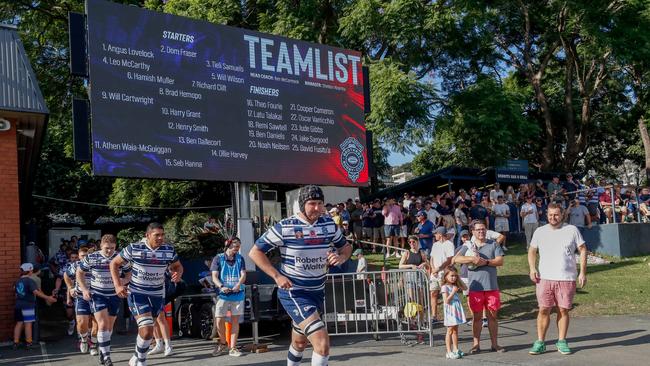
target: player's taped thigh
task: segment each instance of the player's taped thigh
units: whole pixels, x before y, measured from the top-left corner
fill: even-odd
[[[153,317],[151,316],[141,316],[136,320],[138,327],[139,328],[152,327],[154,323]]]
[[[312,334],[324,328],[325,324],[321,319],[317,319],[305,326],[304,335],[308,337]]]

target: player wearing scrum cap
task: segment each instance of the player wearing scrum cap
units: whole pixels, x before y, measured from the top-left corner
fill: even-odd
[[[300,364],[308,339],[314,348],[310,365],[317,366],[327,365],[329,356],[329,338],[325,324],[320,317],[325,294],[324,288],[328,266],[337,266],[348,260],[352,249],[331,218],[323,215],[324,195],[319,187],[312,185],[301,187],[298,199],[300,210],[298,214],[280,221],[259,238],[248,254],[258,267],[274,279],[279,288],[278,298],[293,321],[292,339],[287,359],[287,366],[296,366]],[[282,264],[279,271],[275,269],[265,254],[275,248],[280,248]]]
[[[181,280],[183,269],[176,252],[173,246],[164,242],[164,229],[162,225],[154,222],[149,224],[146,231],[146,237],[139,242],[130,244],[123,249],[111,262],[110,271],[114,282],[117,295],[121,297],[127,297],[129,308],[136,320],[138,327],[138,334],[136,341],[135,353],[129,361],[129,366],[146,366],[147,353],[153,337],[154,320],[159,314],[163,307],[164,295],[165,272],[169,269],[172,282],[177,283]],[[131,265],[133,270],[128,289],[120,283],[119,278],[120,273],[119,268],[126,264]]]

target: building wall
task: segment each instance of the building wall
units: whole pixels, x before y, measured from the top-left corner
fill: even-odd
[[[11,131],[0,131],[0,266],[3,270],[0,274],[0,339],[5,340],[10,338],[12,332],[14,299],[13,284],[19,276],[20,256],[20,233],[19,210],[19,188],[17,154],[16,120],[11,120]]]

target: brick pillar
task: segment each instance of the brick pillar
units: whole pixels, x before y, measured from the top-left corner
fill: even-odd
[[[17,150],[16,120],[11,120],[11,129],[7,131],[0,131],[0,268],[2,268],[0,275],[0,340],[9,340],[13,331],[13,310],[15,297],[13,290],[13,284],[19,276],[19,268],[21,259],[20,246],[19,199]]]

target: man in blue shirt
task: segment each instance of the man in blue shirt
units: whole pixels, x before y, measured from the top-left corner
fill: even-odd
[[[292,340],[287,358],[287,366],[299,366],[308,340],[313,345],[311,366],[324,366],[328,364],[330,344],[326,326],[320,316],[324,301],[326,275],[330,266],[337,266],[348,260],[351,254],[351,246],[346,243],[346,239],[330,217],[322,216],[324,201],[324,195],[320,187],[311,185],[300,188],[298,201],[300,209],[299,213],[276,224],[258,239],[249,253],[250,257],[261,270],[274,279],[278,287],[278,299],[293,321]],[[264,254],[276,248],[281,251],[281,266],[279,272]]]
[[[241,246],[240,238],[234,237],[226,241],[226,251],[217,255],[213,260],[211,266],[212,278],[218,293],[218,299],[215,314],[219,338],[219,342],[211,355],[216,356],[226,353],[228,344],[226,337],[225,324],[225,318],[230,310],[231,323],[232,325],[229,356],[240,357],[242,353],[236,348],[239,328],[239,317],[243,315],[244,311],[245,290],[244,285],[246,278],[246,271],[244,258],[239,253]]]
[[[420,249],[426,252],[427,256],[429,255],[433,242],[433,234],[434,224],[427,219],[427,214],[423,211],[419,211],[416,215],[416,219],[418,220],[418,224],[415,230],[415,232],[419,239]]]

